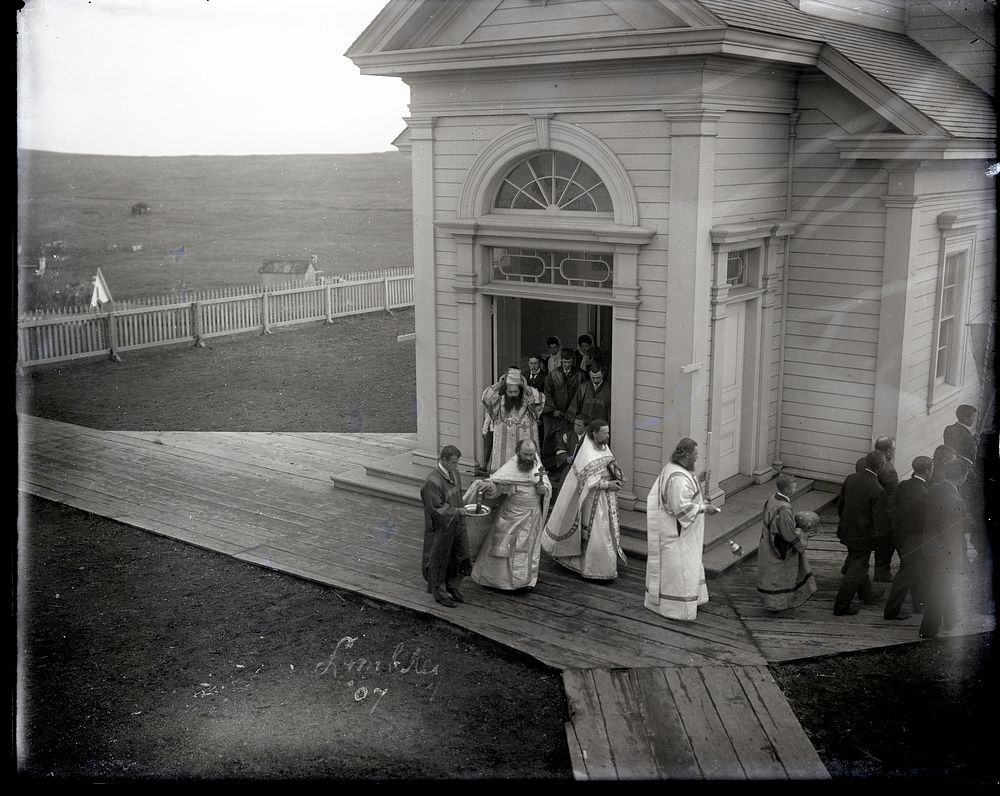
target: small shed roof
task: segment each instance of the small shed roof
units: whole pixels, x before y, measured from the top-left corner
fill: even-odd
[[[263,266],[259,269],[259,273],[278,274],[306,274],[313,266],[312,262],[308,260],[264,260]]]

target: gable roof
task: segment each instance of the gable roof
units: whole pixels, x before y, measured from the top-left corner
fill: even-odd
[[[906,35],[804,13],[785,0],[553,0],[391,0],[346,53],[366,74],[392,75],[526,64],[590,62],[631,58],[718,54],[817,67],[905,133],[952,138],[993,139],[996,131],[994,106],[988,95]]]

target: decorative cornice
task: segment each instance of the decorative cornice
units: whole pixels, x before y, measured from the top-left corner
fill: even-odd
[[[889,160],[939,160],[987,160],[996,158],[996,141],[986,139],[959,139],[936,135],[909,135],[889,133],[875,133],[870,134],[830,137],[830,141],[838,149],[842,160],[872,159]]]
[[[671,104],[681,105],[694,102],[694,95],[679,95],[666,97],[662,94],[643,94],[606,97],[545,97],[544,104],[545,110],[555,113],[604,112],[666,112],[672,110]],[[412,112],[444,117],[459,115],[505,116],[532,115],[543,101],[536,99],[513,99],[496,100],[414,103],[410,105]],[[795,101],[775,98],[714,94],[705,96],[716,112],[735,111],[784,115],[792,112],[795,107]]]
[[[735,244],[770,238],[794,236],[798,231],[798,224],[786,220],[781,218],[712,226],[710,231],[711,239],[713,245]]]
[[[406,124],[409,131],[409,138],[411,143],[418,141],[433,141],[433,134],[437,119],[432,116],[426,116],[422,115],[418,116],[405,117],[403,120]]]
[[[553,221],[535,216],[522,219],[489,215],[474,219],[435,220],[434,225],[437,230],[456,238],[481,238],[489,236],[508,239],[512,237],[529,240],[556,240],[591,243],[645,245],[656,235],[656,230],[638,226],[627,226],[589,221],[568,220]]]
[[[977,226],[982,222],[996,215],[996,207],[974,210],[970,212],[960,213],[949,212],[939,214],[937,218],[938,229],[943,232],[955,232],[968,230]]]
[[[649,31],[633,31],[609,34],[604,32],[571,36],[549,36],[522,40],[454,45],[368,53],[352,52],[349,56],[362,73],[392,76],[451,71],[460,71],[532,64],[541,65],[562,63],[607,61],[721,54],[780,63],[815,65],[821,46],[818,42],[726,27],[707,27]]]

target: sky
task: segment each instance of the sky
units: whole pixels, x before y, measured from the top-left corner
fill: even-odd
[[[392,150],[391,142],[404,128],[410,89],[398,78],[366,76],[343,54],[379,12],[387,0],[28,0],[17,19],[17,120],[19,148],[108,155],[221,155],[378,152]]]

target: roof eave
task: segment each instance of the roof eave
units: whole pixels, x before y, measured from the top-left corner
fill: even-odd
[[[723,54],[796,64],[815,64],[821,45],[815,42],[721,27],[629,32],[610,35],[604,33],[571,37],[546,37],[518,42],[477,43],[381,52],[357,53],[348,55],[363,74],[403,77],[423,73],[478,69],[488,69],[528,63],[540,65],[583,61],[587,62],[711,54]]]
[[[970,139],[925,135],[907,135],[883,133],[871,133],[859,135],[839,136],[830,139],[839,152],[842,160],[872,159],[887,160],[991,160],[996,158],[996,142],[992,139]]]

